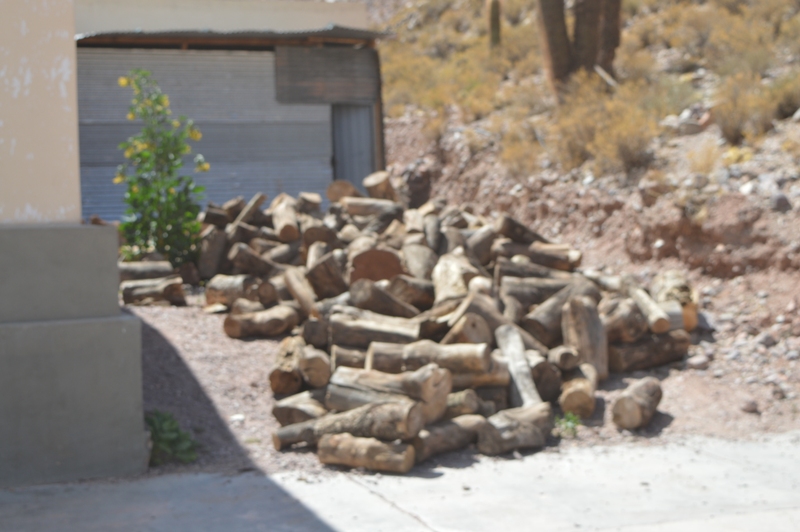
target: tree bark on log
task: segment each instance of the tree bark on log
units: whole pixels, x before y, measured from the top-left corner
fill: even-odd
[[[299,268],[288,268],[284,274],[284,278],[287,288],[294,298],[299,304],[305,317],[310,317],[319,318],[320,314],[316,307],[316,294],[307,279],[303,271]]]
[[[334,371],[339,367],[364,368],[366,360],[366,351],[335,345],[331,346],[331,366]]]
[[[411,318],[419,314],[419,310],[411,305],[400,300],[384,290],[380,288],[372,281],[368,279],[360,279],[350,286],[351,301],[354,306],[360,308],[384,315],[405,318]]]
[[[220,208],[208,206],[199,219],[201,223],[213,226],[219,229],[224,230],[228,223],[232,221],[228,216],[227,212]]]
[[[260,233],[259,229],[254,226],[241,222],[236,223],[231,223],[226,227],[225,232],[227,239],[227,243],[230,245],[237,243],[246,243],[257,237]]]
[[[226,317],[224,324],[224,330],[227,335],[232,338],[257,337],[271,337],[278,336],[290,330],[299,324],[300,317],[297,310],[287,305],[278,305],[269,309],[260,312]]]
[[[269,250],[261,256],[264,259],[279,264],[294,264],[298,262],[302,244],[300,240],[295,240],[295,241],[278,245]]]
[[[591,364],[584,363],[574,370],[565,374],[561,394],[559,398],[559,404],[563,412],[573,413],[584,419],[591,417],[594,412],[596,403],[595,394],[598,380],[597,377],[597,372]]]
[[[124,304],[140,304],[148,302],[157,302],[164,301],[175,306],[185,306],[186,302],[183,287],[183,282],[181,278],[177,276],[158,279],[148,279],[124,281],[120,286]]]
[[[259,278],[249,275],[239,275],[231,276],[219,274],[215,276],[207,283],[205,293],[206,301],[206,305],[210,305],[220,303],[229,307],[238,299],[242,298],[254,301],[259,301],[259,290],[262,283]]]
[[[598,309],[601,314],[601,319],[606,330],[609,343],[633,343],[643,337],[650,329],[646,318],[636,303],[630,298],[603,299]]]
[[[561,389],[562,380],[560,370],[549,362],[544,356],[538,352],[533,350],[527,350],[525,353],[530,370],[531,377],[542,400],[550,402],[557,400]]]
[[[635,343],[629,344],[610,344],[609,349],[609,366],[612,372],[627,372],[643,370],[682,360],[687,354],[691,342],[689,334],[684,330],[677,330],[661,335],[649,334]]]
[[[570,279],[564,279],[536,278],[502,277],[500,285],[500,292],[501,296],[509,296],[514,298],[519,301],[526,311],[533,305],[537,305],[542,303],[570,284]]]
[[[464,254],[462,249],[461,253],[457,252],[446,254],[440,257],[432,273],[432,280],[434,285],[435,297],[435,302],[438,303],[446,300],[459,298],[467,295],[469,291],[468,286],[469,281],[480,273],[469,261]]]
[[[681,305],[683,322],[683,328],[690,332],[696,328],[698,323],[698,298],[697,293],[693,289],[685,273],[679,270],[666,270],[658,274],[654,279],[651,287],[654,300],[659,303],[671,301],[675,301]]]
[[[405,275],[399,275],[391,279],[387,292],[401,301],[413,306],[419,310],[425,310],[430,309],[433,305],[435,297],[434,284],[430,281]]]
[[[250,223],[254,216],[261,206],[266,200],[267,196],[261,193],[256,193],[240,212],[234,221],[234,223]]]
[[[504,294],[499,297],[503,306],[503,316],[512,323],[517,324],[519,323],[526,312],[526,310],[520,302],[520,301],[513,297]]]
[[[528,333],[548,347],[543,349],[533,348],[543,352],[550,348],[555,347],[561,343],[562,333],[562,310],[564,305],[571,297],[580,296],[588,296],[599,302],[602,296],[596,286],[591,282],[582,278],[578,279],[543,303],[523,318],[521,325]]]
[[[488,422],[483,416],[475,415],[463,415],[428,426],[421,430],[412,442],[416,452],[416,462],[420,463],[435,455],[458,450],[476,442],[479,430]]]
[[[478,436],[478,450],[482,453],[488,455],[496,455],[506,453],[516,449],[543,447],[553,427],[551,404],[543,402],[532,406],[503,410],[489,417],[486,424],[481,426]]]
[[[145,261],[141,262],[118,262],[118,268],[120,275],[120,282],[134,280],[141,280],[163,278],[171,275],[176,272],[172,265],[167,261]]]
[[[518,221],[507,215],[501,215],[495,223],[495,232],[499,235],[505,236],[515,242],[526,245],[529,245],[535,242],[548,242],[548,240]]]
[[[292,395],[277,401],[272,411],[273,416],[277,419],[281,426],[285,426],[310,420],[320,418],[328,413],[323,404],[324,398],[324,390],[313,390]]]
[[[275,366],[271,371],[269,375],[270,386],[274,395],[290,395],[297,394],[303,386],[303,377],[299,365],[299,361],[303,350],[305,346],[301,338],[293,337],[288,337],[281,341],[279,348],[279,352]]]
[[[229,200],[224,203],[221,207],[228,215],[231,220],[235,219],[246,205],[243,195]]]
[[[433,271],[439,259],[438,255],[428,246],[420,244],[405,244],[402,249],[404,266],[412,276],[420,279],[431,280]]]
[[[233,315],[245,314],[257,312],[265,310],[265,307],[258,301],[253,301],[243,298],[239,298],[230,306],[230,314]]]
[[[579,366],[580,360],[577,352],[573,347],[563,345],[550,349],[547,356],[548,361],[562,371],[569,371]]]
[[[493,243],[497,236],[495,228],[490,225],[486,225],[477,230],[467,239],[466,244],[468,250],[482,266],[486,266],[491,260],[491,248]]]
[[[317,455],[321,463],[329,465],[339,465],[355,468],[362,467],[368,470],[404,474],[411,470],[415,463],[415,450],[412,445],[401,443],[385,443],[373,438],[355,437],[347,433],[327,434],[322,436],[318,444]]]
[[[494,345],[494,336],[492,331],[484,318],[477,314],[471,313],[466,313],[460,318],[445,336],[441,343],[445,345],[450,344],[487,344],[490,346]]]
[[[391,183],[389,172],[384,171],[380,171],[369,175],[363,179],[362,183],[370,197],[378,199],[383,199],[395,202],[398,200],[397,195]]]
[[[333,203],[339,203],[342,198],[347,197],[363,197],[359,190],[350,182],[345,180],[334,180],[328,187],[326,193],[327,198]]]
[[[623,280],[624,290],[630,298],[634,300],[647,319],[649,328],[653,333],[660,334],[668,332],[670,328],[669,318],[666,314],[651,297],[645,290],[640,287],[630,277]]]
[[[515,328],[509,325],[503,325],[495,330],[497,343],[508,364],[511,379],[510,396],[510,403],[512,407],[527,407],[541,403],[542,399],[533,380],[521,335]]]
[[[372,342],[367,351],[365,368],[390,373],[397,373],[405,371],[414,371],[429,364],[433,363],[454,373],[486,373],[491,367],[491,350],[488,344],[459,344],[441,345],[430,340],[422,340],[404,345],[379,342]]]
[[[349,196],[341,198],[339,202],[346,213],[352,216],[362,216],[366,217],[379,215],[385,212],[391,211],[395,211],[399,205],[393,201],[382,199]]]
[[[333,253],[327,253],[308,269],[306,276],[314,291],[320,299],[325,299],[337,296],[349,290],[348,287],[338,263]]]
[[[447,400],[447,408],[442,419],[451,419],[463,415],[476,414],[481,411],[482,403],[474,389],[467,389],[461,391],[449,393]]]
[[[366,404],[359,408],[336,414],[329,415],[316,419],[283,427],[273,434],[273,443],[277,451],[294,444],[304,442],[315,447],[323,435],[349,433],[357,437],[371,437],[391,441],[398,439],[409,440],[416,436],[424,425],[421,405],[413,401]]]
[[[596,302],[589,296],[577,296],[569,299],[565,304],[562,310],[562,333],[564,340],[564,344],[573,348],[577,351],[581,363],[589,363],[596,369],[599,380],[605,380],[608,376],[608,341],[605,328],[598,313]]]
[[[305,346],[300,353],[298,361],[298,367],[306,384],[312,388],[322,388],[327,385],[331,376],[331,361],[327,353],[311,346]]]
[[[225,254],[227,243],[227,237],[224,230],[214,227],[209,227],[201,233],[200,255],[198,261],[198,270],[202,279],[209,279],[218,274]]]
[[[300,238],[300,232],[298,226],[296,208],[296,201],[289,197],[278,203],[272,207],[273,227],[281,242],[287,243],[292,242]]]
[[[570,281],[574,278],[571,273],[542,266],[531,262],[521,263],[513,261],[505,257],[498,257],[495,266],[493,279],[496,286],[500,286],[501,282],[504,277],[536,278],[562,279]]]
[[[320,350],[327,351],[328,347],[328,335],[329,325],[327,320],[322,317],[317,318],[310,318],[305,321],[302,326],[302,336],[306,344],[310,345]]]
[[[410,343],[418,340],[420,333],[420,324],[410,320],[378,315],[365,315],[357,316],[341,313],[331,315],[330,322],[330,336],[332,344],[341,345],[346,345],[356,348],[367,349],[372,341],[394,343]]]
[[[441,244],[441,223],[439,218],[436,214],[430,213],[425,215],[423,219],[425,239],[429,248],[438,254]]]
[[[490,369],[485,373],[453,373],[453,388],[456,390],[461,390],[469,388],[475,389],[485,387],[508,387],[511,381],[508,365],[506,360],[493,354]],[[497,350],[498,355],[500,350]]]
[[[384,279],[390,279],[397,275],[405,273],[403,268],[401,259],[398,253],[393,249],[376,244],[376,247],[372,247],[354,252],[351,245],[351,251],[348,255],[349,269],[349,280],[351,284],[360,279],[368,279],[374,281],[378,281]]]
[[[653,377],[646,377],[630,385],[613,403],[612,408],[613,422],[621,429],[633,430],[648,425],[655,414],[662,397],[662,390],[659,380]]]
[[[269,276],[275,271],[276,265],[271,261],[260,256],[246,244],[240,242],[233,245],[229,251],[228,258],[243,273],[259,276]]]

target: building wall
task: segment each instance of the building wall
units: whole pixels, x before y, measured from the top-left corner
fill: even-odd
[[[0,223],[42,223],[55,222],[70,223],[80,221],[81,209],[79,176],[73,4],[72,0],[0,0],[0,114]]]
[[[118,0],[76,0],[77,33],[140,31],[170,31],[207,29],[220,32],[230,32],[252,30],[297,31],[320,29],[330,24],[366,29],[368,25],[366,7],[359,3],[346,3],[246,0],[137,0],[133,2],[122,2]]]

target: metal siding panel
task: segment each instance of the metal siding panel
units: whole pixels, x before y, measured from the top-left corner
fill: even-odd
[[[333,105],[333,123],[335,159],[335,171],[336,179],[348,180],[361,187],[362,179],[375,170],[374,155],[374,141],[372,113],[372,107],[360,105]]]
[[[378,100],[380,87],[378,59],[376,50],[366,48],[359,49],[349,48],[320,48],[277,46],[275,54],[275,74],[277,97],[278,102],[290,104],[307,103],[372,103]]]

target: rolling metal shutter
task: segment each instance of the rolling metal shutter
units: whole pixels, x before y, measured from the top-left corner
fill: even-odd
[[[170,96],[173,113],[194,119],[203,132],[203,139],[192,146],[195,153],[202,153],[212,165],[208,174],[195,174],[196,183],[206,187],[205,200],[220,203],[240,194],[248,198],[256,192],[264,192],[272,198],[283,191],[295,195],[301,191],[324,192],[332,178],[331,106],[327,105],[287,105],[278,103],[275,92],[275,61],[273,52],[240,51],[158,50],[83,48],[78,50],[78,83],[82,196],[84,217],[96,214],[105,219],[118,219],[124,211],[123,186],[112,184],[117,165],[124,160],[116,145],[138,130],[138,124],[125,120],[132,92],[117,86],[117,78],[135,67],[149,70],[164,92]],[[191,159],[187,159],[186,173],[192,173]]]
[[[371,105],[334,105],[332,110],[334,155],[334,173],[336,179],[350,181],[362,190],[362,179],[375,171],[374,152],[373,114]]]

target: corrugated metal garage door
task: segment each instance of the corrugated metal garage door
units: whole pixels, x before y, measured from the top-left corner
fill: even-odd
[[[84,218],[96,213],[105,219],[118,219],[124,211],[123,186],[111,183],[117,166],[123,159],[116,145],[138,130],[137,124],[125,120],[131,96],[130,90],[117,87],[117,78],[134,68],[143,68],[150,71],[170,98],[174,114],[192,117],[203,131],[203,139],[194,146],[194,151],[202,153],[211,164],[211,173],[195,175],[197,182],[206,187],[206,199],[219,203],[238,195],[250,196],[259,190],[273,197],[283,191],[295,195],[302,190],[324,192],[332,177],[331,107],[327,105],[287,105],[278,103],[275,95],[274,54],[270,52],[97,49],[78,49],[78,82],[82,195]],[[191,173],[191,162],[184,169]]]
[[[334,155],[334,172],[336,179],[351,181],[361,189],[363,178],[375,171],[374,154],[373,113],[372,105],[334,105],[332,110]]]

